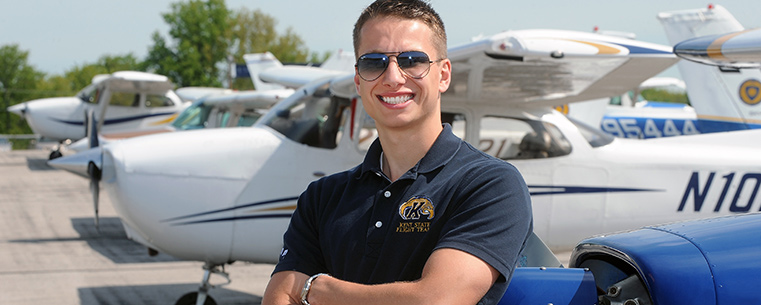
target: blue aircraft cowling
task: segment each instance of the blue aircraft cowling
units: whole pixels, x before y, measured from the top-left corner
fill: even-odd
[[[598,289],[603,292],[600,304],[619,304],[634,298],[641,304],[761,304],[761,213],[744,215],[714,218],[644,228],[623,233],[586,239],[576,247],[570,261],[571,267],[589,268],[594,275]]]
[[[498,305],[532,305],[539,304],[568,305],[589,305],[596,304],[597,300],[594,278],[590,271],[578,268],[556,268],[534,267],[520,267],[515,269],[510,284]]]

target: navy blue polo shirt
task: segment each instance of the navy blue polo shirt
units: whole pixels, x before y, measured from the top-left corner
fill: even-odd
[[[444,129],[425,156],[411,169],[393,183],[382,173],[380,165],[381,145],[377,139],[370,147],[362,164],[352,169],[325,177],[311,183],[300,197],[288,229],[284,235],[284,247],[274,272],[292,270],[311,275],[323,272],[343,280],[366,284],[376,284],[420,279],[426,260],[435,249],[452,248],[462,250],[482,259],[501,273],[501,277],[478,304],[496,304],[503,295],[520,253],[532,229],[531,203],[527,187],[518,170],[510,164],[483,153],[454,135],[449,125],[444,123]]]

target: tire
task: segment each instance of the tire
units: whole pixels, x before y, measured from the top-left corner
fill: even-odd
[[[191,292],[184,295],[179,299],[177,301],[174,305],[195,305],[197,300],[198,294],[198,292]],[[215,301],[211,296],[207,295],[204,305],[218,305]]]

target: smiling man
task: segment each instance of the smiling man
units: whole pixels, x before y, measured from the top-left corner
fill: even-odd
[[[379,137],[370,147],[363,163],[353,169],[326,177],[312,183],[300,197],[289,227],[284,236],[284,249],[263,297],[263,305],[292,304],[316,305],[343,304],[496,304],[503,295],[522,249],[532,229],[531,205],[527,187],[519,172],[510,164],[484,154],[454,135],[450,126],[441,121],[441,94],[449,88],[452,65],[446,54],[446,34],[440,17],[427,3],[416,0],[379,0],[367,7],[357,21],[354,31],[355,54],[357,58],[355,84],[367,112],[375,121]]]

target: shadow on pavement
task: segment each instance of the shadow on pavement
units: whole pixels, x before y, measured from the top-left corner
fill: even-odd
[[[79,298],[82,305],[123,304],[173,304],[187,293],[197,291],[199,284],[173,284],[171,285],[120,286],[88,287],[78,289]],[[245,293],[238,291],[221,288],[211,289],[209,294],[217,304],[231,305],[240,304],[261,304],[261,296]]]
[[[166,254],[159,254],[155,256],[149,256],[148,251],[146,247],[133,241],[128,239],[119,218],[117,217],[99,217],[99,230],[95,227],[94,218],[71,218],[72,225],[80,237],[58,238],[23,239],[9,240],[9,242],[18,243],[38,243],[55,242],[78,241],[86,241],[91,248],[113,262],[119,264],[162,262],[180,261],[179,260]]]

